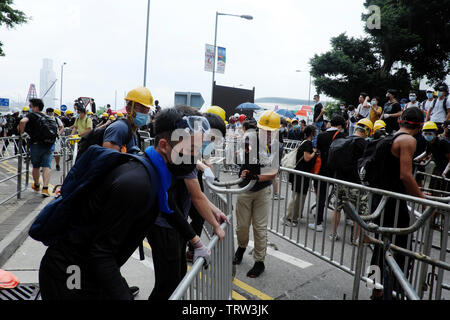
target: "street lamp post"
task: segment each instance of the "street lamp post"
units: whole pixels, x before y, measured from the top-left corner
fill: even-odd
[[[218,19],[219,15],[226,16],[232,16],[241,18],[249,20],[253,20],[253,17],[249,15],[238,15],[216,12],[215,32],[214,49],[213,69],[212,82],[211,104],[212,106],[214,102],[213,97],[214,99],[214,85],[215,79],[216,59],[217,43],[217,39]]]
[[[312,78],[311,73],[310,71],[306,71],[296,70],[296,72],[300,73],[304,72],[308,72],[310,77],[309,82],[309,93],[308,100],[309,98],[308,102],[310,107],[311,105],[311,94]]]
[[[68,64],[65,61],[61,66],[61,81],[60,88],[61,86],[60,90],[61,88],[60,97],[60,107],[62,106],[63,96],[63,71],[64,65]]]
[[[145,55],[144,74],[144,79],[143,86],[146,87],[147,77],[147,68],[148,50],[148,46],[149,28],[150,8],[150,0],[148,0],[147,16],[146,35]]]

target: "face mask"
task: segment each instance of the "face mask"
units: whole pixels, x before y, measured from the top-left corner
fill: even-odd
[[[407,104],[401,104],[401,106],[403,109],[406,105]]]
[[[437,94],[437,95],[439,98],[443,96],[443,92],[438,91]]]
[[[295,124],[294,129],[299,129],[302,127],[300,125],[296,125]]]
[[[428,99],[434,98],[433,97],[433,93],[427,93],[427,95]]]
[[[167,167],[172,174],[176,177],[183,177],[193,172],[196,167],[196,161],[195,156],[191,156],[190,163],[191,164],[185,164],[183,163],[178,165],[171,163],[167,163]],[[180,157],[183,157],[182,153],[181,155],[180,153]]]
[[[340,106],[340,109],[343,110],[346,108],[344,106]]]
[[[375,101],[371,101],[371,105],[374,106],[378,103]]]
[[[141,127],[145,126],[147,123],[149,119],[149,118],[148,114],[145,114],[136,112],[136,116],[133,120],[136,126]]]
[[[412,103],[413,102],[416,100],[416,97],[414,96],[410,96],[409,99]]]
[[[214,143],[209,141],[204,141],[202,147],[202,154],[205,155],[210,155],[214,149]]]
[[[432,142],[434,139],[434,135],[423,135],[423,136],[427,142]]]

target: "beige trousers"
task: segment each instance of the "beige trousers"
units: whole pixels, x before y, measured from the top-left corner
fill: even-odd
[[[244,248],[248,247],[250,224],[253,226],[254,242],[255,245],[253,257],[256,262],[264,262],[267,249],[267,230],[268,218],[272,196],[271,187],[267,187],[257,192],[247,192],[238,196],[236,210],[237,222],[236,233],[239,247]]]
[[[298,222],[301,213],[302,215],[305,202],[307,195],[303,195],[300,193],[293,192],[293,194],[288,206],[288,214],[286,218],[294,222]]]

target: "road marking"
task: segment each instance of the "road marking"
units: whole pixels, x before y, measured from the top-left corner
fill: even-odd
[[[249,300],[235,291],[233,289],[232,294],[232,299],[235,300]]]
[[[299,268],[304,269],[305,269],[314,265],[310,263],[282,252],[273,249],[269,247],[267,247],[267,254],[277,258],[283,261],[291,264]],[[254,248],[254,242],[249,240],[248,247]],[[236,235],[235,238],[237,238]]]
[[[234,284],[242,289],[255,296],[261,299],[262,300],[273,300],[275,299],[271,297],[262,292],[243,282],[236,278],[233,280],[233,284]]]

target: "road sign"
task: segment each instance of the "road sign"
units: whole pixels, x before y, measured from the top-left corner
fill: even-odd
[[[62,105],[60,108],[61,111],[63,112],[67,111],[67,106],[66,105]]]
[[[0,112],[9,112],[9,99],[4,98],[0,98]]]
[[[184,92],[176,92],[175,95],[175,105],[179,105],[182,104],[197,108],[199,108],[199,109],[203,106],[205,102],[201,94],[200,93]]]

